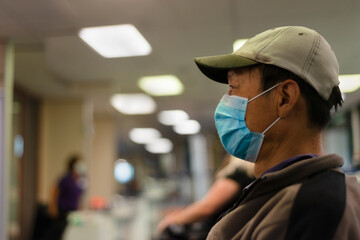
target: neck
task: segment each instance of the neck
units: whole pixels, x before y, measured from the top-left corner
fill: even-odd
[[[298,134],[289,135],[281,137],[279,141],[271,141],[271,143],[266,143],[265,139],[257,160],[255,163],[254,171],[255,177],[259,177],[263,173],[269,169],[275,166],[283,161],[295,156],[303,154],[312,154],[321,155],[323,154],[321,138],[321,133],[319,132],[315,134],[312,131],[310,136],[302,132],[300,135]]]
[[[70,172],[70,173],[73,178],[78,178],[79,177],[79,173],[78,175],[75,171],[74,171]]]

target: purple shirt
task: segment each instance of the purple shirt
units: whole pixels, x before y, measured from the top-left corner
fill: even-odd
[[[58,207],[60,211],[72,211],[78,209],[80,197],[83,191],[83,189],[79,183],[78,179],[73,178],[71,174],[67,174],[62,178],[60,180],[58,186],[59,190],[58,203]]]
[[[310,158],[316,157],[319,155],[311,154],[304,154],[296,156],[295,156],[283,161],[275,166],[269,169],[263,173],[260,177],[267,173],[275,172],[285,168],[286,167],[296,162]]]

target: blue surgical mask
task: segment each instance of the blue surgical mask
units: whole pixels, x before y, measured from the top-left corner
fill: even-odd
[[[259,153],[264,138],[264,134],[278,121],[280,120],[280,117],[275,120],[272,124],[261,133],[251,132],[247,127],[245,121],[246,110],[248,102],[252,101],[257,98],[277,87],[280,83],[270,88],[249,100],[245,98],[237,96],[225,94],[222,98],[215,112],[215,124],[222,144],[227,152],[234,156],[251,162],[255,162]]]

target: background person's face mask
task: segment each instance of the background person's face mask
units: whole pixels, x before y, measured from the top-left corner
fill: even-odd
[[[234,156],[255,163],[263,141],[264,135],[276,122],[280,120],[280,116],[266,129],[262,133],[252,132],[247,128],[245,121],[246,110],[248,102],[252,101],[257,98],[277,87],[281,83],[279,83],[268,89],[249,100],[245,98],[237,96],[225,94],[218,105],[215,114],[215,124],[222,144],[227,152]]]
[[[79,161],[75,163],[75,167],[74,169],[76,173],[80,175],[84,175],[86,172],[86,167],[85,163],[81,160],[82,161]]]

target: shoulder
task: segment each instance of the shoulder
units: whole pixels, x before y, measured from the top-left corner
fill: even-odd
[[[308,208],[317,207],[313,210],[319,211],[332,210],[335,208],[338,208],[345,205],[346,199],[346,186],[345,177],[344,173],[338,171],[332,170],[327,170],[315,174],[309,177],[308,180],[303,183],[295,199],[294,204],[294,209],[304,207]]]
[[[58,182],[58,186],[59,184],[60,186],[70,184],[68,183],[72,181],[72,177],[68,174],[66,174],[61,177],[60,178]]]
[[[224,178],[231,179],[240,184],[241,188],[245,187],[253,181],[255,180],[254,173],[254,164],[241,159],[236,158],[232,156],[230,156],[230,163],[217,173],[217,178]]]
[[[334,234],[336,229],[342,218],[346,203],[346,190],[345,175],[340,172],[332,170],[327,170],[310,176],[301,186],[294,200],[290,215],[287,234],[287,239],[293,239],[299,236],[312,237],[315,239],[331,239]]]

